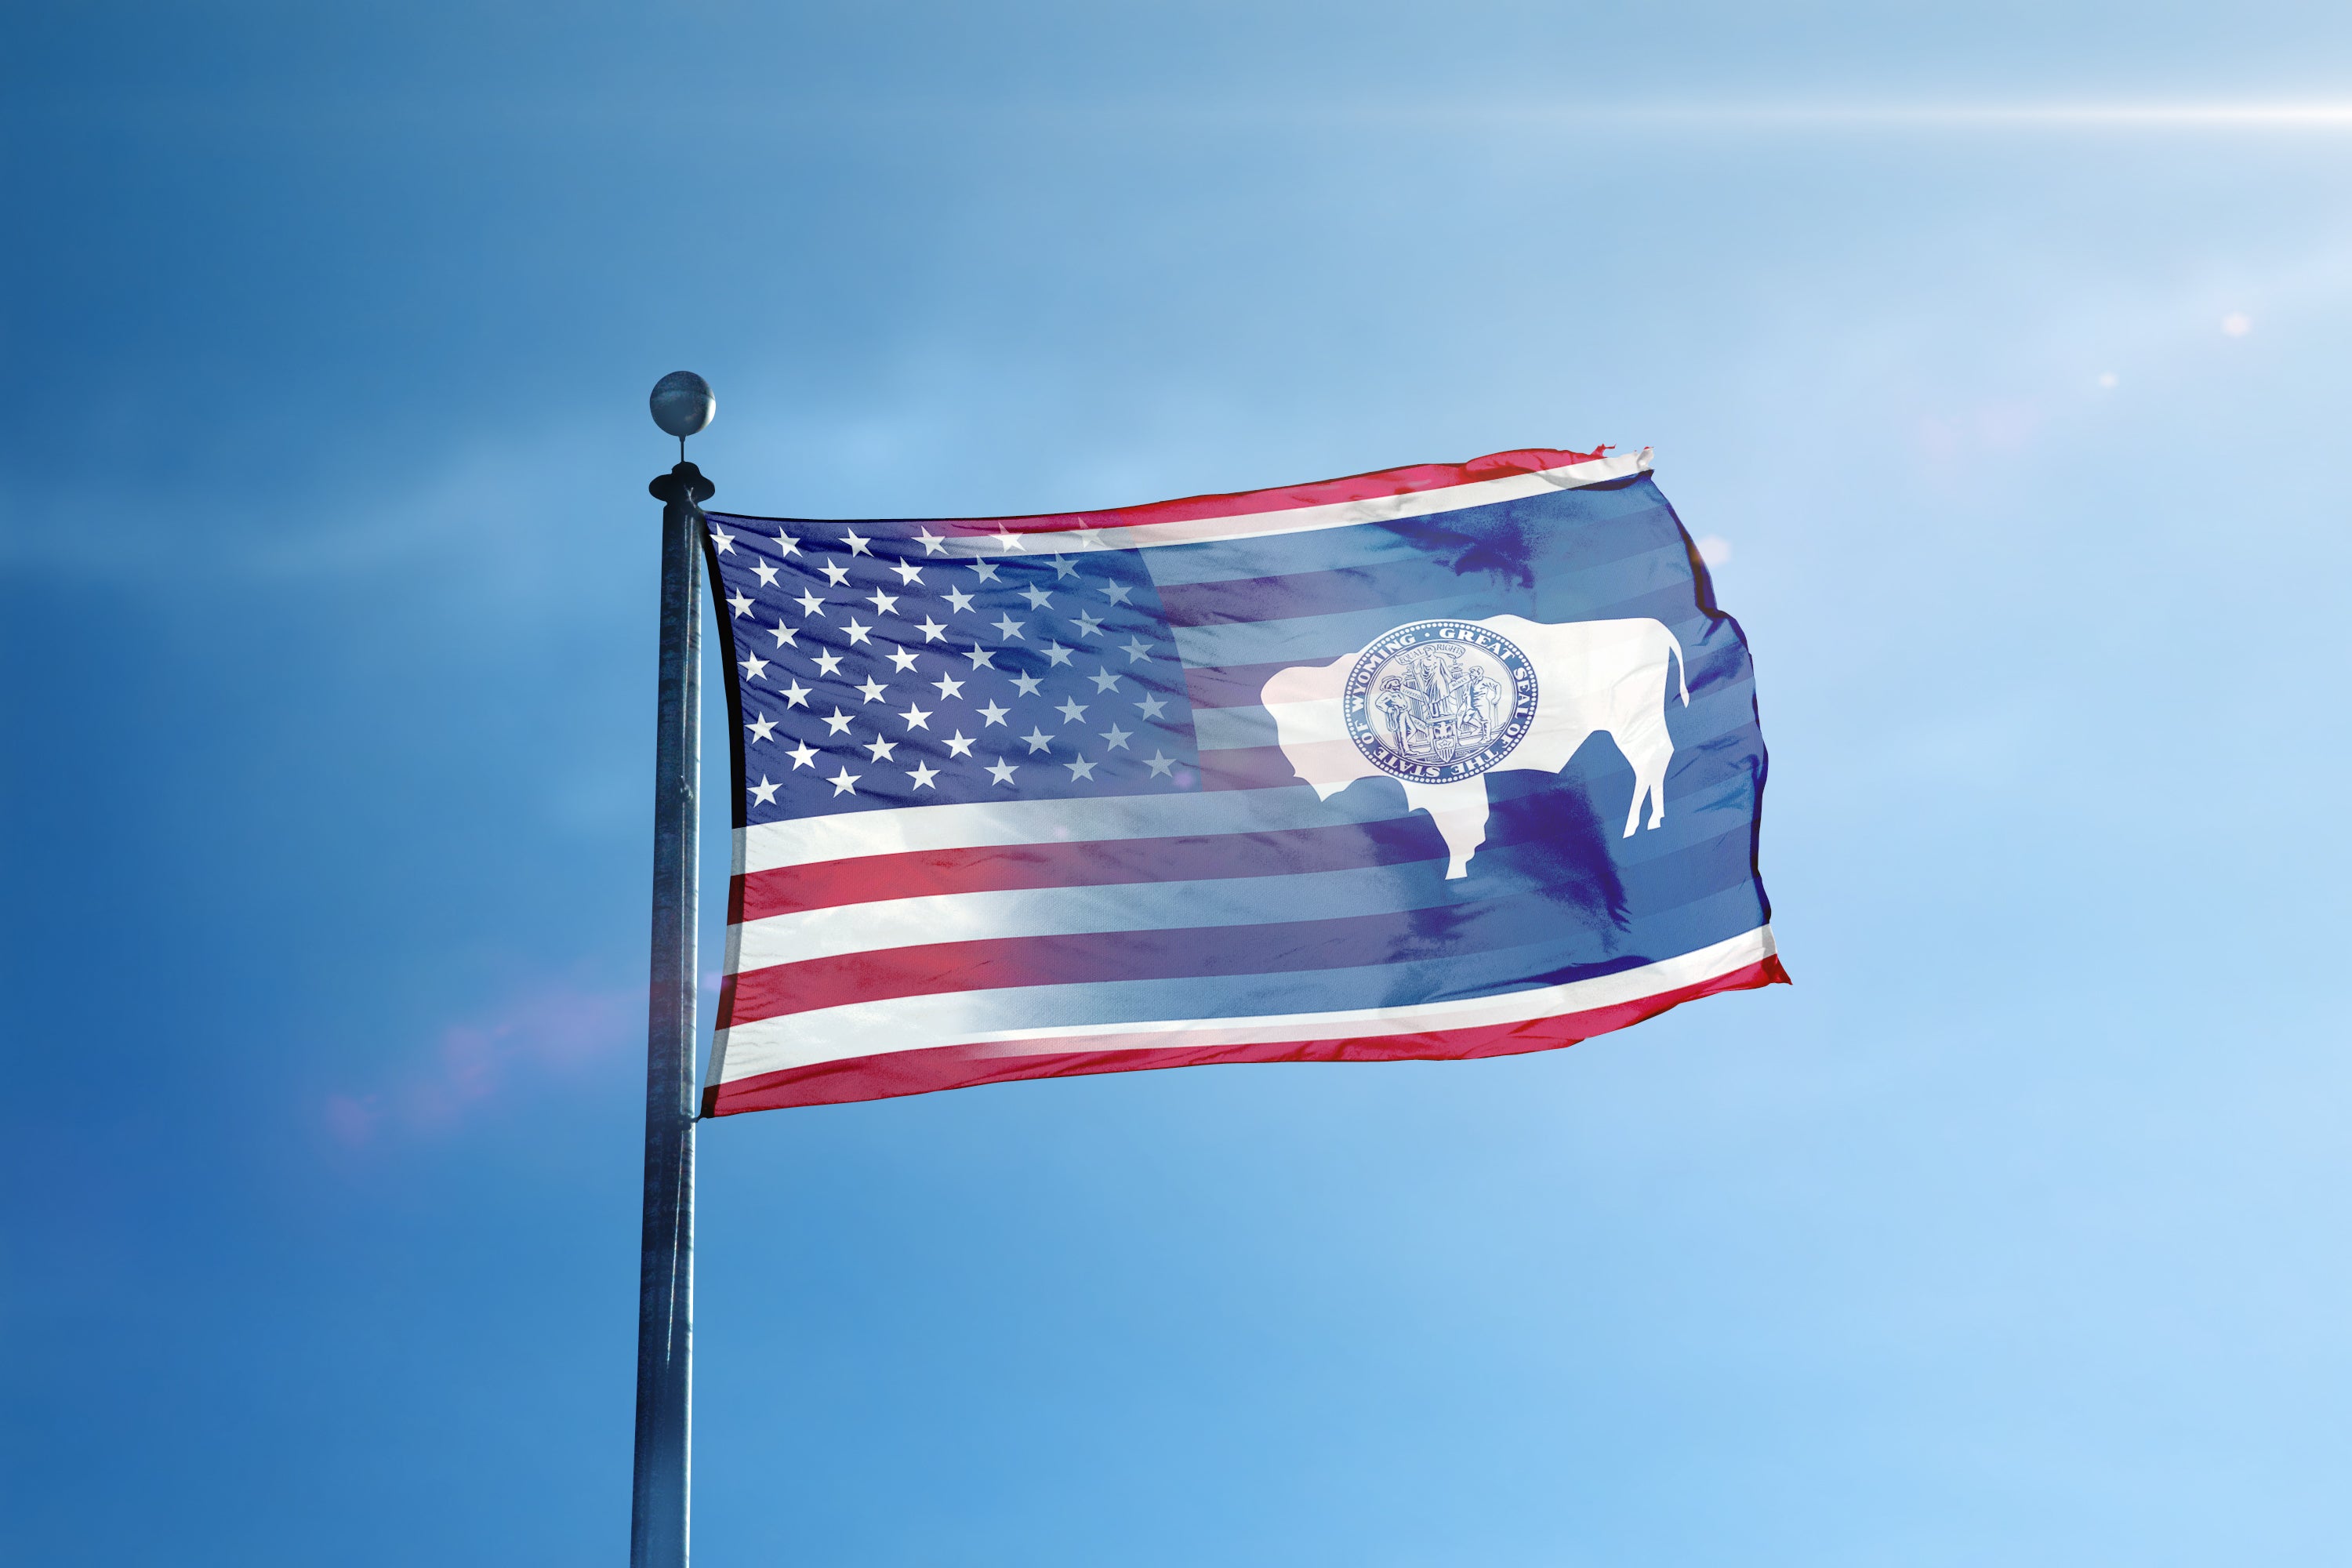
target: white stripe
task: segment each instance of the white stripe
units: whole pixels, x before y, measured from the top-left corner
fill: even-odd
[[[1324,717],[1328,704],[1320,700],[1216,709],[1201,709],[1194,711],[1196,748],[1202,751],[1261,747],[1279,744],[1280,725],[1285,720],[1302,731],[1316,719]]]
[[[1381,798],[1381,808],[1368,815],[1353,815],[1339,802],[1321,803],[1310,786],[1286,785],[1263,789],[1144,796],[1024,800],[898,808],[765,823],[736,830],[738,874],[874,855],[1015,845],[1245,833],[1392,819],[1411,814],[1401,796]]]
[[[730,950],[730,973],[866,951],[950,942],[1307,921],[1407,911],[1452,901],[1433,873],[1412,874],[1432,862],[1402,863],[1270,876],[936,894],[807,910],[744,922]]]
[[[1446,862],[1444,850],[1433,844],[1429,858],[1316,871],[1282,871],[1262,859],[1245,863],[1257,875],[1055,886],[883,898],[763,917],[730,925],[725,974],[848,953],[959,941],[1323,921],[1429,908],[1456,900],[1416,880]],[[1730,839],[1744,848],[1750,828],[1744,813],[1694,811],[1675,815],[1662,828],[1612,846],[1610,857],[1621,871],[1629,871]]]
[[[975,1055],[1023,1056],[1111,1049],[1163,1048],[1356,1038],[1500,1026],[1624,1005],[1721,977],[1762,961],[1777,950],[1769,925],[1694,952],[1634,969],[1557,985],[1490,996],[1360,1009],[1226,1018],[1052,1026],[990,1030],[971,1026],[1008,1002],[1028,1007],[1057,987],[1037,987],[1024,993],[973,992],[859,1003],[761,1020],[718,1031],[711,1082],[728,1082],[798,1067],[949,1045],[985,1047]]]
[[[1096,548],[1136,549],[1206,542],[1336,528],[1424,516],[1586,486],[1650,470],[1652,455],[1647,447],[1636,454],[1621,454],[1534,473],[1510,475],[1437,489],[1339,502],[1229,516],[1013,536],[1010,548],[998,535],[966,535],[947,542],[948,554],[990,558],[1021,554],[1042,555]]]

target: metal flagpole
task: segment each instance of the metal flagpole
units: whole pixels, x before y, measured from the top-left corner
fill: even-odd
[[[656,424],[680,441],[680,462],[648,486],[665,504],[663,519],[648,1057],[631,1568],[684,1568],[688,1557],[691,1399],[691,1346],[698,859],[699,682],[703,516],[698,504],[716,489],[684,456],[685,437],[708,426],[716,404],[702,377],[680,371],[659,381],[650,399]]]

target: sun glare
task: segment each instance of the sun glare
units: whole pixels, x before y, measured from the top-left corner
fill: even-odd
[[[1538,116],[1793,127],[1829,126],[2013,129],[2326,131],[2352,130],[2352,101],[2298,102],[1982,103],[1872,104],[1868,103],[1622,105],[1533,110]]]
[[[1893,108],[1883,111],[1888,118],[1989,124],[2248,128],[2352,128],[2352,103],[2251,104],[2210,103],[2202,104],[2109,104],[1919,107],[1916,109]]]

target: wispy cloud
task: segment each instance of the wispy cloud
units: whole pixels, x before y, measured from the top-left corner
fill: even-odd
[[[186,494],[98,478],[72,500],[73,528],[0,530],[0,568],[34,571],[63,580],[131,581],[165,584],[237,583],[288,589],[382,581],[389,574],[416,574],[468,582],[530,580],[521,569],[590,523],[618,518],[623,527],[659,510],[636,487],[601,489],[614,426],[636,433],[641,419],[607,415],[599,422],[551,417],[499,444],[479,442],[419,458],[404,451],[379,451],[352,468],[321,476],[310,491],[259,496]],[[658,469],[658,437],[640,443],[651,453],[642,467]]]
[[[320,1124],[332,1141],[351,1150],[395,1137],[415,1138],[446,1134],[499,1102],[542,1093],[550,1083],[608,1061],[634,1043],[644,1021],[644,994],[635,989],[596,989],[546,980],[519,988],[482,1014],[449,1023],[415,1059],[373,1089],[330,1091],[317,1108]]]

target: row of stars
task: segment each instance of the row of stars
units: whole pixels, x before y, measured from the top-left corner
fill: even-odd
[[[906,593],[892,594],[879,587],[862,598],[874,605],[877,614],[898,614],[896,607]],[[971,614],[978,595],[950,586],[941,595],[954,614]],[[1034,612],[1051,608],[1053,592],[1034,584],[1013,595],[1027,603]],[[808,616],[822,616],[825,601],[811,588],[793,597]],[[1108,602],[1114,605],[1126,605],[1133,594],[1130,586],[1111,579],[1105,584]],[[763,587],[773,587],[780,574],[776,569],[761,563],[752,569]],[[827,563],[822,568],[833,586],[845,586],[849,574],[836,563]],[[739,590],[727,600],[739,616],[748,613],[753,601]],[[901,566],[902,584],[919,585],[919,571],[910,566]],[[1076,618],[1098,626],[1101,618],[1080,616]]]
[[[1092,529],[1054,533],[1055,542],[1084,550],[1100,547]],[[924,529],[914,537],[927,557],[941,555],[949,541]],[[1005,553],[1024,552],[1024,537],[1001,528],[998,533],[987,537]],[[866,555],[880,561],[868,548],[873,539],[850,529],[842,541],[852,555]],[[736,536],[711,523],[709,527],[716,553],[730,553]],[[787,558],[799,553],[799,542],[789,534],[780,530],[777,538],[781,551]],[[1060,551],[1041,559],[1064,575],[1073,569]],[[993,564],[985,563],[964,563],[972,565]]]
[[[899,595],[877,589],[865,598],[878,616],[896,613]],[[1034,584],[1016,593],[1035,611],[1050,606],[1052,593]],[[944,594],[952,614],[971,613],[974,594],[950,587]],[[921,570],[909,562],[898,562],[888,568],[899,576],[903,588],[921,585]],[[1113,578],[1103,584],[1109,605],[1126,605],[1134,590]],[[797,599],[805,616],[821,617],[825,601],[806,589]],[[835,587],[848,581],[848,569],[836,562],[825,562],[818,567]],[[764,562],[755,562],[751,569],[763,587],[774,586],[782,573]],[[980,561],[965,563],[975,572],[978,584],[997,580],[995,563]],[[738,617],[749,616],[755,603],[740,590],[727,600]],[[1097,636],[1103,619],[1081,613],[1075,618],[1084,637]],[[1076,565],[1058,556],[1046,563],[1055,568],[1057,582],[1076,575]],[[735,536],[713,527],[719,553],[730,552]],[[1006,616],[996,624],[1008,638],[1019,637],[1022,628]],[[947,628],[925,617],[926,640],[936,640]],[[798,544],[788,535],[779,534],[778,540],[787,556],[798,553]],[[874,628],[859,627],[848,633],[855,643]],[[863,539],[853,532],[851,538],[859,542],[852,552],[863,552]],[[779,636],[779,643],[789,641],[789,637]]]
[[[881,613],[894,613],[897,601],[905,595],[904,589],[921,585],[921,569],[905,562],[889,568],[900,577],[902,592],[895,595],[880,589],[865,597]],[[1050,608],[1054,590],[1034,584],[1015,591],[1013,595],[1025,601],[1034,611]],[[1131,586],[1112,578],[1104,580],[1105,597],[1111,605],[1127,605],[1134,593]],[[970,613],[977,594],[949,586],[942,595],[956,613]],[[850,575],[848,568],[829,561],[817,567],[833,587],[845,586]],[[775,587],[782,574],[779,569],[759,561],[751,568],[762,587]],[[994,563],[980,562],[971,563],[978,584],[999,582]],[[820,615],[824,601],[806,590],[798,598],[807,615]],[[1064,565],[1056,581],[1077,574],[1075,568]],[[739,593],[728,601],[747,605],[751,602]]]
[[[772,805],[783,784],[771,781],[764,772],[758,784],[748,787],[754,805]],[[845,763],[833,777],[817,776],[834,786],[835,796],[854,793],[865,774],[852,774]],[[1149,770],[1148,776],[1171,778],[1176,761],[1157,749],[1150,758],[1138,758]],[[911,780],[913,790],[934,788],[934,782],[945,771],[919,763],[913,770],[903,770]],[[1012,786],[1019,766],[999,758],[984,767],[995,784]],[[1091,779],[1097,767],[1108,764],[1108,758],[1099,764],[1082,756],[1062,765],[1069,771],[1072,783]],[[793,758],[794,767],[814,767],[815,758],[823,753],[804,742],[786,753]],[[890,761],[891,742],[878,741],[866,750],[880,749],[874,761]]]
[[[815,689],[801,685],[796,679],[780,692],[788,708],[805,708]],[[890,694],[890,688],[871,677],[865,682],[851,687],[862,695],[865,706],[881,701]],[[1167,699],[1149,694],[1134,705],[1147,721],[1159,721],[1167,706]],[[929,683],[944,700],[961,696],[965,682],[950,676]],[[1102,670],[1088,679],[1101,694],[1113,694],[1118,690],[1118,678]],[[1038,677],[1021,675],[1013,682],[1017,697],[1042,695]],[[992,700],[978,709],[987,724],[1001,723],[1012,710]],[[1066,721],[1075,721],[1083,717],[1088,707],[1068,698],[1055,710],[1066,713]],[[910,728],[927,727],[929,712],[911,701],[905,719]],[[756,724],[749,726],[758,740],[769,738]]]
[[[967,756],[978,739],[964,736],[959,727],[951,737],[933,737],[953,756]],[[1115,723],[1099,736],[1112,750],[1126,750],[1135,734]],[[773,740],[777,721],[766,720],[763,713],[745,727],[755,742]],[[1029,735],[1013,737],[1025,742],[1032,754],[1048,750],[1056,737],[1047,735],[1034,723]],[[836,709],[832,716],[820,718],[827,727],[829,736],[851,733],[854,719]],[[901,719],[908,724],[907,737],[917,728],[928,729],[929,711],[911,708]],[[1065,724],[1083,720],[1086,707],[1066,701],[1055,710],[1063,712]],[[887,760],[895,743],[877,735],[868,749],[877,748],[876,761]],[[989,718],[982,727],[1003,722],[1002,709]],[[914,743],[904,736],[905,743]]]
[[[996,651],[1010,652],[1009,648],[992,651],[974,644],[969,651],[958,653],[951,648],[928,651],[964,658],[971,668],[998,669],[992,661]],[[1047,659],[1049,668],[1066,667],[1083,649],[1067,648],[1055,641],[1035,650]],[[752,652],[738,661],[747,679],[757,679],[774,660]],[[1126,653],[1130,665],[1150,660],[1152,645],[1133,637],[1118,648]],[[901,646],[885,656],[902,672],[911,670],[919,653]],[[852,620],[843,628],[851,647],[865,646],[874,629]],[[825,651],[814,656],[822,674],[835,675],[845,655]],[[771,652],[788,646],[797,649],[797,633],[781,623],[772,629],[776,646]],[[920,625],[928,641],[938,641],[946,628],[927,619]],[[1021,628],[1008,620],[997,625],[1009,639],[1019,639]]]

